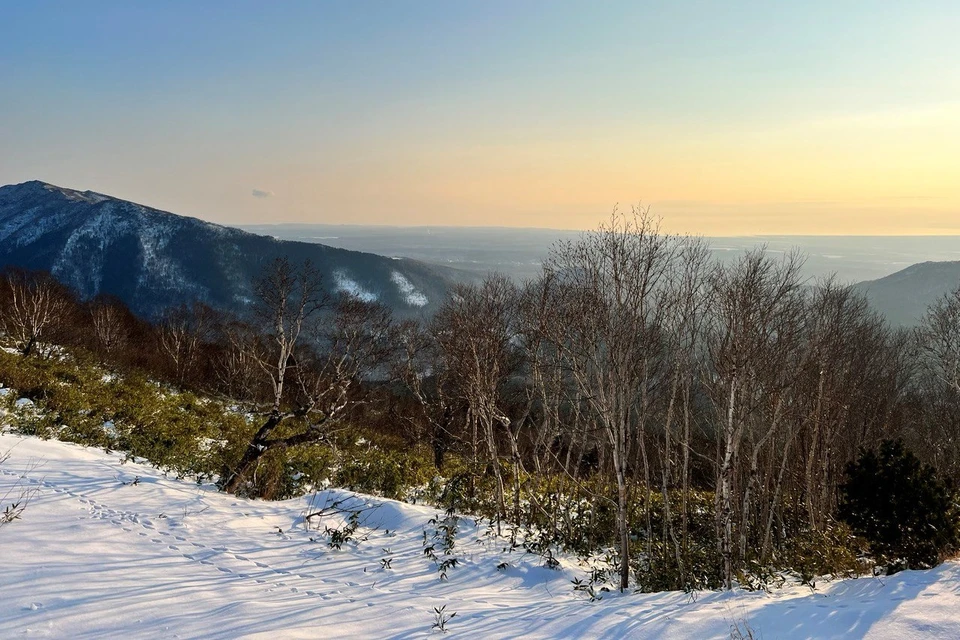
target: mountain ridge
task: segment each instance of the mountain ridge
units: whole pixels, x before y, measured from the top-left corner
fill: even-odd
[[[856,283],[853,287],[864,295],[873,307],[883,315],[891,325],[910,327],[920,323],[929,306],[960,285],[960,261],[927,261],[914,264],[881,278]]]
[[[171,306],[199,300],[218,308],[243,314],[252,300],[252,283],[266,265],[282,256],[298,262],[309,259],[320,271],[327,290],[383,302],[403,315],[429,311],[444,295],[450,282],[457,279],[455,271],[412,260],[336,248],[318,244],[278,239],[158,209],[89,190],[81,191],[36,180],[0,187],[0,261],[1,265],[48,271],[87,298],[109,293],[125,301],[137,314],[155,319]]]

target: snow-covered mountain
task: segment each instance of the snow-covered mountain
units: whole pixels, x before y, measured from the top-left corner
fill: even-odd
[[[252,282],[274,258],[285,256],[296,262],[308,259],[321,271],[326,287],[368,300],[379,300],[401,313],[427,312],[442,298],[454,271],[418,262],[294,241],[285,241],[170,213],[94,192],[64,188],[38,181],[0,187],[0,264],[49,271],[88,298],[101,293],[116,295],[142,316],[155,317],[171,305],[200,300],[217,307],[241,312],[250,303]]]

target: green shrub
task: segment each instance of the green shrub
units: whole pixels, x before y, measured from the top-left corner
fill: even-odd
[[[869,541],[871,550],[879,562],[887,564],[889,573],[904,568],[928,568],[936,565],[949,553],[957,548],[960,537],[960,515],[957,510],[953,491],[947,482],[941,480],[931,466],[922,463],[898,441],[883,441],[878,452],[862,450],[858,459],[847,466],[845,483],[841,486],[840,518]]]
[[[802,583],[814,586],[817,578],[823,576],[852,577],[861,574],[866,568],[862,560],[863,540],[857,537],[845,522],[830,522],[824,531],[805,530],[795,534],[788,540],[782,564],[796,572],[800,577]]]
[[[435,473],[435,469],[429,456],[415,450],[386,450],[376,446],[369,446],[359,450],[350,450],[342,452],[339,468],[333,480],[336,485],[360,492],[374,494],[393,499],[402,499],[409,488],[429,483]]]
[[[220,403],[201,400],[192,394],[167,390],[140,375],[108,376],[98,367],[82,359],[48,359],[26,358],[0,351],[0,383],[17,391],[5,397],[12,427],[20,433],[47,438],[53,437],[86,446],[124,450],[131,456],[146,459],[156,466],[179,476],[208,480],[219,473],[240,442],[248,436],[249,428],[243,418],[228,411]],[[29,397],[36,405],[13,409],[17,397]],[[108,422],[113,424],[113,429],[104,428]]]

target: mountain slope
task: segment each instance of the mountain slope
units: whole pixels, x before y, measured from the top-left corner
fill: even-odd
[[[368,300],[380,300],[402,314],[429,311],[442,297],[454,272],[408,259],[396,259],[310,243],[283,241],[166,212],[94,192],[68,189],[36,181],[0,187],[0,265],[47,270],[88,298],[101,293],[116,295],[142,316],[155,317],[171,305],[199,300],[218,308],[242,312],[250,305],[252,282],[273,259],[285,256],[297,262],[309,259],[320,271],[328,290],[346,292]]]
[[[892,325],[915,326],[926,312],[927,307],[943,295],[955,289],[960,283],[960,261],[948,261],[946,262],[925,262],[913,265],[902,270],[880,279],[858,283],[854,287],[865,295],[875,309],[882,313]]]

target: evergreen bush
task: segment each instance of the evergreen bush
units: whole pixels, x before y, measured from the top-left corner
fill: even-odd
[[[838,515],[857,533],[869,541],[872,552],[878,561],[887,565],[889,573],[905,568],[929,568],[941,562],[960,543],[960,520],[953,490],[949,483],[940,479],[932,467],[923,463],[899,441],[882,441],[878,452],[862,449],[858,459],[847,465],[845,482],[840,486],[841,498]]]

